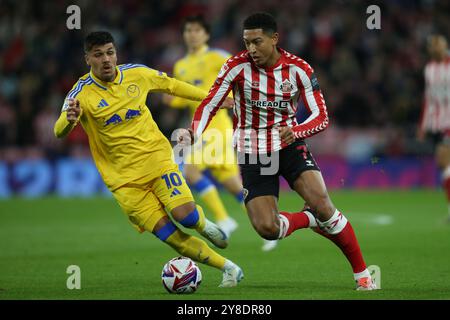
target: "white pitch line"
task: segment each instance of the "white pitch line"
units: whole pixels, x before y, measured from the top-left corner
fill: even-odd
[[[393,223],[393,217],[389,215],[378,215],[380,216],[376,216],[371,219],[371,222],[375,224],[382,225],[389,225]]]
[[[350,217],[350,221],[355,220],[362,221],[370,224],[379,225],[389,225],[394,223],[394,219],[392,215],[382,214],[374,214],[364,213],[358,212],[360,213],[356,213],[352,212],[354,213],[349,214],[351,218]]]

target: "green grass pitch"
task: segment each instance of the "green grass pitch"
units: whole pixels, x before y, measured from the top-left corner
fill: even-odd
[[[341,191],[330,193],[334,203],[352,222],[368,265],[375,264],[381,268],[381,289],[374,292],[355,292],[350,265],[335,245],[309,230],[300,230],[281,242],[274,251],[265,253],[260,250],[262,242],[233,198],[226,194],[221,194],[226,206],[241,225],[233,235],[228,248],[219,252],[239,264],[244,270],[245,278],[237,288],[218,288],[222,275],[218,270],[202,265],[203,282],[194,295],[172,295],[167,293],[161,283],[160,275],[163,264],[178,254],[150,234],[138,234],[131,226],[114,200],[106,198],[82,199],[61,199],[52,197],[35,200],[13,199],[0,201],[0,299],[206,299],[450,299],[450,224],[445,223],[447,209],[443,193],[439,191],[414,190],[410,191]],[[66,270],[69,265],[78,265],[81,269],[81,290],[67,290],[66,285],[67,275]],[[294,212],[303,206],[301,200],[295,193],[281,193],[280,209]]]

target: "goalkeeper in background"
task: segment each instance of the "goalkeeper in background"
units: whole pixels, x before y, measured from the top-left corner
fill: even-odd
[[[201,141],[193,147],[193,151],[185,158],[183,165],[183,173],[187,181],[193,190],[197,192],[208,208],[214,215],[217,225],[229,236],[238,226],[235,220],[229,216],[225,207],[214,184],[203,172],[209,169],[213,177],[231,193],[242,206],[243,210],[246,211],[244,203],[243,189],[234,149],[232,145],[233,125],[227,110],[223,109],[217,112],[216,116],[212,120]],[[210,28],[202,15],[186,17],[182,25],[183,39],[188,51],[186,55],[175,63],[173,73],[174,78],[190,83],[204,90],[209,90],[222,66],[231,55],[224,50],[211,48],[207,45],[210,35]],[[198,101],[187,100],[180,97],[164,95],[164,102],[174,108],[189,108],[192,116],[199,105]],[[268,251],[274,249],[278,240],[264,240],[263,250]]]

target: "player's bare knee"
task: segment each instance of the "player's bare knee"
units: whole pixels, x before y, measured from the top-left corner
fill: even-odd
[[[196,209],[195,203],[193,202],[189,202],[184,204],[183,204],[173,209],[172,209],[171,213],[173,217],[176,221],[180,221],[182,220],[188,215]]]
[[[253,209],[248,209],[249,217],[252,225],[255,231],[262,237],[266,239],[270,238],[275,231],[273,230],[277,227],[276,226],[272,219],[264,219],[265,216],[261,211],[260,214],[255,213]]]
[[[261,223],[259,223],[255,228],[258,234],[263,238],[267,240],[274,240],[278,239],[279,232],[279,228],[275,223],[269,222]]]
[[[311,205],[311,207],[315,212],[317,214],[317,218],[322,221],[325,221],[331,218],[335,210],[335,208],[327,194],[325,194],[320,196],[315,200],[313,205]]]
[[[189,185],[194,185],[196,181],[190,171],[185,170],[184,172],[184,176],[186,181]]]
[[[193,165],[187,164],[186,164],[184,168],[184,174],[185,178],[188,183],[188,184],[193,185],[197,182],[202,178],[202,174],[198,169],[198,168]]]
[[[258,231],[258,233],[263,239],[268,240],[277,240],[278,238],[278,233],[272,233],[268,231]]]

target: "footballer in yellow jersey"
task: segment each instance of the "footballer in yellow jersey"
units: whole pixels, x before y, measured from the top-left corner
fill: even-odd
[[[96,165],[105,183],[132,224],[141,232],[148,231],[172,247],[180,254],[223,271],[222,287],[236,286],[243,276],[242,271],[236,264],[218,254],[199,238],[186,234],[174,224],[173,219],[185,227],[194,229],[218,247],[225,248],[228,244],[226,235],[217,225],[206,219],[201,207],[195,204],[191,193],[183,177],[174,161],[171,145],[155,123],[146,104],[147,94],[151,92],[163,92],[189,99],[200,101],[206,96],[206,92],[191,85],[169,77],[163,73],[139,64],[127,64],[117,65],[117,56],[113,37],[107,32],[92,32],[85,39],[85,54],[86,62],[90,67],[90,72],[80,78],[69,92],[54,130],[57,137],[65,137],[79,121],[82,125],[89,139],[90,150]],[[170,212],[171,216],[167,215],[166,210]]]
[[[197,192],[208,208],[214,215],[217,223],[228,235],[237,228],[237,223],[229,216],[214,184],[202,171],[208,169],[217,181],[224,185],[229,191],[237,197],[239,202],[243,203],[243,195],[237,162],[232,144],[232,120],[225,109],[218,111],[215,118],[210,124],[208,131],[201,141],[192,147],[192,152],[184,158],[183,172],[190,186]],[[174,78],[190,83],[201,89],[209,90],[223,64],[231,55],[223,50],[209,48],[207,44],[209,37],[209,27],[202,16],[188,16],[183,23],[183,38],[188,50],[187,55],[176,62],[173,71]],[[170,97],[166,95],[164,101],[174,108],[189,108],[192,117],[199,104],[197,101],[188,100],[177,97]],[[210,139],[205,138],[210,133]]]
[[[223,157],[210,157],[210,159],[204,159],[208,155],[203,150],[213,150],[214,148],[209,149],[205,146],[214,140],[207,141],[203,140],[203,145],[200,151],[203,152],[203,157],[192,154],[186,163],[194,164],[201,171],[209,169],[217,180],[222,183],[231,178],[238,176],[239,172],[236,159],[234,156],[234,150],[232,146],[232,137],[233,127],[231,119],[226,109],[222,109],[217,112],[216,116],[211,122],[206,131],[210,131],[212,135],[216,134],[220,134],[223,140],[220,147]],[[220,50],[209,48],[205,43],[196,50],[191,52],[184,57],[176,62],[174,67],[173,74],[174,78],[190,83],[201,89],[208,90],[215,80],[222,65],[230,56],[227,52]],[[184,108],[188,107],[192,117],[199,104],[198,101],[187,100],[179,97],[175,97],[170,102],[170,106],[176,108]],[[189,24],[186,28],[190,28]],[[230,153],[227,156],[226,152]]]

